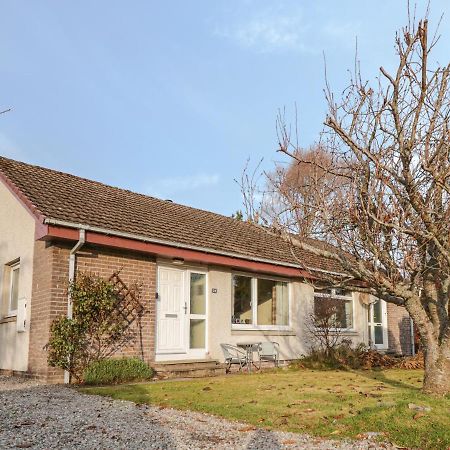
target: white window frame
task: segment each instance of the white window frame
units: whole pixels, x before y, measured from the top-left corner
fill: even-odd
[[[243,276],[251,279],[251,297],[252,319],[252,324],[235,324],[231,323],[231,330],[245,330],[288,331],[292,330],[291,323],[291,308],[292,284],[289,280],[284,278],[262,274],[256,274],[241,272],[232,272],[231,281],[231,318],[234,313],[234,289],[233,276]],[[288,325],[257,325],[257,280],[262,279],[273,281],[278,281],[287,283],[288,291]]]
[[[9,278],[10,276],[9,283],[8,304],[8,314],[6,314],[10,317],[15,316],[17,316],[17,308],[13,310],[11,308],[13,297],[12,299],[13,293],[13,282],[14,278],[13,275],[14,271],[19,270],[19,289],[20,287],[20,262],[16,262],[16,263],[9,265]],[[19,300],[20,296],[19,294],[18,298]]]
[[[317,289],[323,290],[328,288],[332,293],[328,294],[316,292],[316,288],[314,291],[313,308],[315,308],[315,297],[322,298],[331,298],[339,300],[348,301],[350,300],[352,303],[352,326],[346,328],[336,327],[337,332],[355,332],[355,301],[354,292],[350,291],[351,290],[346,289],[350,295],[345,296],[336,294],[336,290],[340,288],[321,287],[317,286]]]

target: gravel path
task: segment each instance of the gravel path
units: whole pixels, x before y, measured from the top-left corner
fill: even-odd
[[[253,428],[241,423],[229,421],[204,414],[145,406],[138,406],[130,402],[112,400],[97,396],[90,396],[79,393],[75,389],[62,386],[49,386],[39,385],[33,381],[0,376],[0,449],[19,448],[54,449],[219,449],[356,449],[394,448],[386,445],[377,445],[369,440],[347,443],[328,441],[294,433],[272,432]]]

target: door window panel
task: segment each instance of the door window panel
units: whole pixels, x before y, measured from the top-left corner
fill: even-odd
[[[205,319],[190,319],[190,349],[201,349],[205,348],[205,334],[206,330],[205,325]]]
[[[376,345],[382,345],[383,343],[383,329],[381,325],[375,325],[374,328],[375,333],[374,340]]]
[[[206,314],[206,274],[191,273],[190,280],[190,313],[202,315]]]
[[[382,306],[380,301],[378,300],[377,302],[373,304],[373,322],[376,323],[381,323],[382,321]]]

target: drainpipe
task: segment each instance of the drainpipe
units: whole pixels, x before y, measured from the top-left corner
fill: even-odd
[[[71,250],[69,256],[69,275],[68,282],[69,280],[69,285],[73,282],[75,278],[76,264],[76,254],[82,247],[85,243],[85,230],[80,228],[79,233],[79,240]],[[67,316],[70,320],[73,315],[73,306],[71,298],[70,291],[68,293],[68,298]],[[68,371],[64,371],[64,383],[70,383],[70,375]]]
[[[412,318],[410,318],[410,327],[411,345],[411,350],[412,356],[414,356],[416,352],[415,345],[415,338],[414,327],[414,323]]]

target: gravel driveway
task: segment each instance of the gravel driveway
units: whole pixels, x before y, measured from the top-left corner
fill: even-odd
[[[241,423],[232,422],[204,414],[145,406],[138,406],[131,402],[117,401],[97,396],[90,396],[79,393],[75,389],[62,386],[44,386],[28,380],[0,376],[0,449],[19,448],[48,449],[152,449],[198,449],[202,448],[227,449],[278,449],[282,448],[313,449],[349,449],[394,448],[390,446],[378,446],[369,440],[349,443],[327,441],[293,433],[271,432],[253,428]]]

